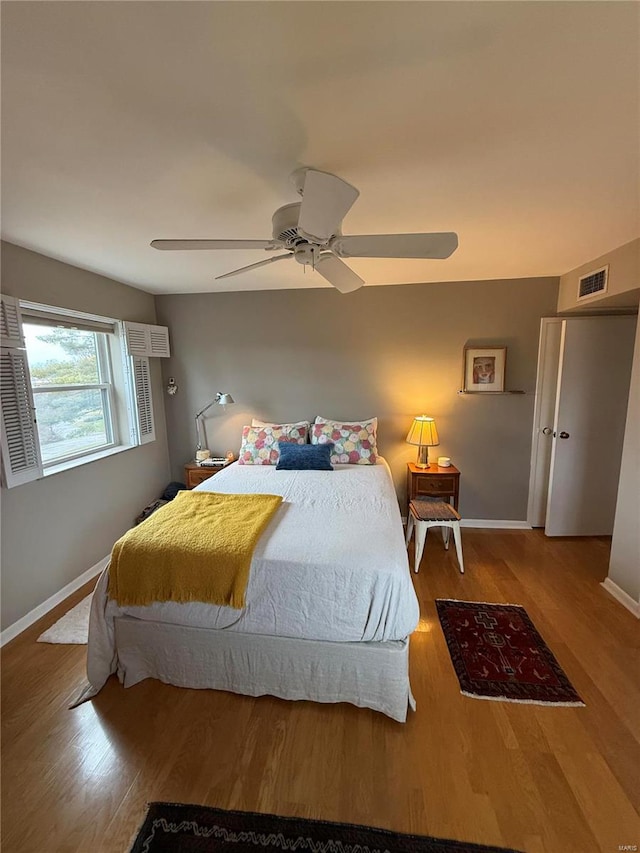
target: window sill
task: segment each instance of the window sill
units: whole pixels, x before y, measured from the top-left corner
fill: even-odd
[[[78,458],[47,467],[43,471],[43,477],[47,477],[51,475],[65,471],[103,459],[133,448],[138,445],[119,445],[111,448]]]

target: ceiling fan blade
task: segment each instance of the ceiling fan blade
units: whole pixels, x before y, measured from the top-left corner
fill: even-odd
[[[340,257],[407,258],[444,259],[449,257],[456,249],[458,245],[458,238],[455,232],[443,232],[442,233],[375,235],[336,236],[330,243],[330,249]]]
[[[338,290],[342,293],[348,293],[354,291],[364,285],[364,281],[352,270],[338,258],[330,252],[322,253],[319,259],[315,264],[315,270],[321,275]]]
[[[323,243],[338,232],[343,219],[359,195],[358,190],[340,178],[329,173],[308,169],[305,174],[301,208],[298,223],[298,229],[305,236],[317,242]]]
[[[250,270],[258,268],[280,260],[294,258],[293,254],[288,253],[269,258],[250,265],[246,266],[216,277],[216,280],[222,279],[240,274]]]
[[[208,239],[160,239],[151,241],[151,247],[161,250],[206,250],[229,249],[268,249],[274,247],[273,241],[261,240],[230,240]]]

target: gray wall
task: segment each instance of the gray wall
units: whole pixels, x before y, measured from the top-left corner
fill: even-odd
[[[316,415],[342,420],[379,416],[379,449],[391,465],[400,500],[404,505],[406,462],[415,460],[416,449],[403,442],[414,415],[425,413],[436,419],[442,445],[431,449],[431,456],[448,455],[461,471],[461,513],[468,518],[521,520],[526,519],[533,409],[540,317],[555,314],[558,278],[368,287],[346,296],[328,288],[306,290],[158,296],[156,302],[159,322],[170,327],[174,356],[162,365],[165,380],[172,375],[180,386],[177,395],[165,398],[172,476],[181,480],[183,464],[193,458],[195,441],[194,414],[220,390],[231,392],[237,403],[223,411],[217,406],[209,411],[206,423],[210,449],[216,454],[239,449],[241,428],[253,416],[276,421],[311,419]],[[507,345],[507,388],[527,391],[524,395],[460,395],[464,345]]]
[[[170,478],[161,377],[159,359],[151,359],[156,436],[154,442],[11,489],[2,489],[2,556],[1,567],[2,601],[1,625],[5,629],[110,553],[114,541],[131,526],[134,518],[145,505],[161,494]],[[154,297],[141,291],[7,243],[2,243],[2,292],[20,298],[126,320],[155,323]]]
[[[640,484],[640,317],[637,326],[631,382],[624,441],[609,570],[609,578],[636,602],[640,603],[640,510],[639,506]]]

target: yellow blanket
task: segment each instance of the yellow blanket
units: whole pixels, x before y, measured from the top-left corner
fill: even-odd
[[[120,605],[147,605],[154,601],[203,602],[237,608],[244,607],[251,560],[257,541],[282,502],[282,496],[261,494],[226,494],[206,492],[180,491],[174,500],[159,509],[140,525],[128,531],[113,547],[109,572],[109,595]]]

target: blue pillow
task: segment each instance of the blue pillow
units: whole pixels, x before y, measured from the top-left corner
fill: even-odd
[[[314,445],[307,444],[303,445],[283,441],[278,443],[280,455],[276,470],[318,470],[329,471],[333,470],[330,459],[334,444],[330,442]]]

